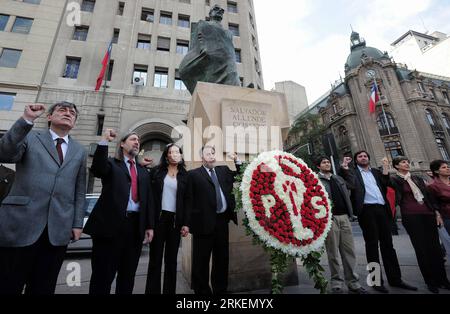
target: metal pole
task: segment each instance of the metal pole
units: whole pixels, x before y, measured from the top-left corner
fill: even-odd
[[[388,130],[388,134],[391,135],[390,127],[388,121],[385,110],[384,109],[383,103],[382,102],[380,97],[380,103],[384,119]],[[374,76],[374,82],[376,90],[377,93],[379,91],[378,86],[376,82],[376,78]]]

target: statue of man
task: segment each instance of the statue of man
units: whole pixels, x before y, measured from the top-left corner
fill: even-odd
[[[193,23],[191,33],[191,46],[189,51],[181,62],[180,69],[180,77],[192,95],[198,81],[209,82],[219,84],[241,86],[240,81],[236,66],[235,55],[235,50],[233,44],[233,34],[228,30],[223,29],[221,22],[223,17],[224,11],[220,6],[216,5],[209,11],[210,21],[200,21],[197,23]]]

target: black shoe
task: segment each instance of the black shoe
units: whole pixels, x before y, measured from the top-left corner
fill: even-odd
[[[401,283],[395,284],[390,284],[390,286],[399,288],[412,291],[416,291],[419,289],[416,287],[412,286],[408,284],[403,281],[399,282]]]
[[[348,290],[350,295],[351,294],[369,294],[369,292],[365,289],[362,287],[361,287],[357,289],[351,289],[349,288]]]
[[[443,283],[440,285],[440,289],[441,288],[445,289],[450,290],[450,282],[448,281]]]
[[[389,293],[389,290],[383,285],[379,286],[375,285],[376,286],[371,287],[378,292],[383,293]]]
[[[439,294],[439,290],[438,287],[430,285],[427,285],[429,291],[435,294]]]

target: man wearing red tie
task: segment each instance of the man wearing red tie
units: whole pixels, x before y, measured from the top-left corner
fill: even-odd
[[[112,129],[107,129],[95,152],[91,169],[95,176],[102,179],[102,192],[84,228],[84,232],[91,235],[93,240],[92,263],[92,274],[90,284],[90,294],[110,294],[111,285],[117,273],[116,287],[115,294],[132,294],[134,285],[134,280],[143,244],[147,244],[152,241],[154,224],[153,217],[153,202],[148,172],[135,161],[140,147],[140,140],[136,133],[129,133],[121,138],[114,158],[108,158],[108,143],[115,139],[116,134]]]

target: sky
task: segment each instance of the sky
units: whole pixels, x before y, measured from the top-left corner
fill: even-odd
[[[344,65],[350,52],[350,43],[351,25],[366,41],[368,45],[389,53],[392,48],[390,44],[409,30],[428,32],[440,31],[450,35],[450,0],[373,0],[369,1],[351,0],[254,0],[255,11],[264,82],[265,90],[272,90],[275,82],[291,80],[305,87],[309,104],[311,104],[330,89],[330,84],[344,76]]]

